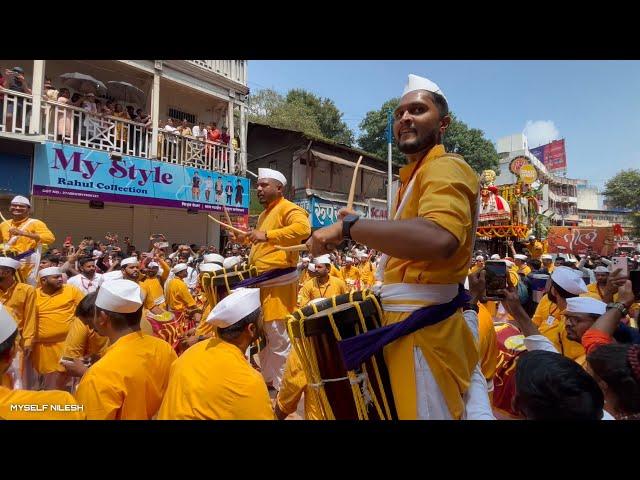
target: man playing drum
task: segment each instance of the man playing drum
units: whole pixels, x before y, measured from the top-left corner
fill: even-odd
[[[401,185],[395,201],[395,215],[393,220],[383,221],[361,219],[353,212],[341,212],[342,220],[313,234],[307,243],[313,256],[327,253],[345,238],[384,252],[378,271],[383,277],[381,296],[385,316],[383,324],[391,328],[385,330],[384,351],[399,419],[460,419],[464,413],[464,397],[479,359],[473,335],[463,319],[461,285],[465,278],[473,246],[479,187],[478,176],[461,156],[445,152],[442,138],[451,121],[446,99],[437,85],[427,79],[410,74],[408,84],[394,114],[394,134],[400,150],[407,155],[407,165],[400,169]],[[347,367],[351,369],[360,361],[350,360],[342,349]],[[376,330],[352,339],[356,341],[367,340]],[[412,327],[400,333],[395,324]]]

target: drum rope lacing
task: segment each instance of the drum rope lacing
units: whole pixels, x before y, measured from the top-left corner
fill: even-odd
[[[371,384],[368,380],[369,376],[365,363],[362,364],[362,372],[348,371],[346,377],[331,379],[322,379],[316,353],[310,340],[305,334],[305,316],[299,308],[295,313],[301,318],[297,319],[294,315],[289,315],[287,325],[289,336],[292,340],[292,345],[300,360],[311,391],[316,398],[325,419],[335,420],[335,416],[329,402],[324,386],[328,383],[349,380],[359,420],[369,420],[368,406],[373,404],[380,419],[392,419],[391,414],[384,386],[382,382],[376,358],[372,357],[371,362],[382,400],[382,406]],[[366,332],[367,328],[364,315],[360,306],[360,302],[354,302],[353,297],[354,291],[349,294],[349,302],[353,304],[359,317],[359,323],[356,328],[358,334]],[[362,297],[362,302],[370,298],[375,307],[380,319],[383,319],[383,312],[376,297],[366,290]],[[336,340],[341,342],[342,338],[332,314],[328,316]],[[298,339],[293,333],[293,323],[299,324],[300,336]],[[314,313],[319,313],[316,304],[310,304]],[[337,306],[335,295],[332,299],[333,307]]]

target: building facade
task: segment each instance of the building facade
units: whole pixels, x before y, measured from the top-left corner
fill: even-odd
[[[45,221],[57,237],[57,246],[69,235],[76,244],[85,235],[101,240],[107,232],[130,236],[134,245],[145,249],[152,233],[164,233],[170,241],[219,245],[221,231],[206,215],[220,216],[224,206],[239,222],[249,214],[248,180],[244,176],[246,169],[246,132],[247,62],[242,60],[63,60],[0,60],[2,71],[21,69],[31,93],[15,87],[14,73],[5,74],[4,88],[0,87],[0,172],[0,210],[7,211],[11,196],[20,194],[31,198],[33,216]],[[173,131],[183,121],[189,126],[216,124],[220,132],[224,126],[229,136],[212,140]],[[126,107],[143,112],[135,121],[125,118]],[[233,188],[231,199],[226,195],[229,183]],[[50,79],[53,88],[45,89],[45,79]],[[175,127],[164,126],[171,121]]]

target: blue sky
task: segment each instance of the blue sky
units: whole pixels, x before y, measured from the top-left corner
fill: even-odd
[[[529,122],[534,124],[527,130],[530,148],[556,138],[566,138],[568,177],[585,178],[599,186],[622,169],[640,168],[640,61],[351,61],[313,61],[249,61],[249,86],[253,92],[268,87],[284,93],[292,88],[304,88],[324,97],[330,97],[344,113],[344,119],[355,132],[367,111],[379,108],[387,99],[401,94],[408,72],[425,76],[436,82],[447,96],[451,110],[469,126],[483,130],[488,138],[495,142],[500,137],[523,131]]]

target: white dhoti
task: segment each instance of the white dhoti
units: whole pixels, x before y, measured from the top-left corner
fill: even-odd
[[[285,320],[276,320],[274,321],[265,322],[264,327],[266,336],[267,344],[265,348],[259,352],[260,367],[266,383],[271,383],[276,390],[280,390],[286,360],[291,348],[290,341],[287,332]]]

